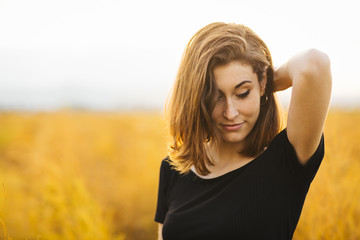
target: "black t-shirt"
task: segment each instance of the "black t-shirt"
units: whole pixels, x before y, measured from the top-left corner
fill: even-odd
[[[295,151],[288,139],[286,129],[277,135],[262,154],[247,164],[218,177],[207,179],[202,178],[191,171],[187,174],[183,175],[171,168],[168,157],[161,162],[157,208],[155,216],[155,221],[163,224],[163,240],[220,239],[274,239],[278,240],[285,239],[291,239],[296,228],[307,192],[324,156],[324,137],[322,136],[319,146],[309,161],[304,166],[298,162]]]

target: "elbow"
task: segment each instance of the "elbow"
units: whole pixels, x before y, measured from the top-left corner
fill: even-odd
[[[309,70],[316,71],[330,71],[330,59],[328,55],[327,54],[316,49],[310,49],[306,51],[307,68],[308,66]]]
[[[313,84],[318,84],[323,86],[327,86],[331,88],[332,82],[330,63],[330,59],[327,54],[316,49],[310,49],[306,51],[305,55],[305,59],[302,71],[301,71],[304,78],[304,79],[308,79]]]

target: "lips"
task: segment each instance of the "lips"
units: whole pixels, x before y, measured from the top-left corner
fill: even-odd
[[[240,129],[244,123],[243,121],[242,123],[234,124],[221,124],[222,128],[226,130],[227,131],[236,131]]]

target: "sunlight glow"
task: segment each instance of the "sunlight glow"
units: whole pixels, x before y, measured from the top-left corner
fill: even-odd
[[[331,59],[334,83],[332,105],[360,105],[360,74],[357,70],[357,57],[360,53],[360,36],[354,23],[360,22],[360,17],[356,12],[355,1],[344,1],[340,4],[334,1],[304,1],[298,2],[280,1],[209,1],[180,1],[176,2],[156,1],[88,1],[80,0],[53,1],[39,0],[33,1],[13,0],[0,2],[0,108],[50,108],[68,104],[102,108],[129,108],[141,106],[147,108],[162,108],[175,76],[185,44],[197,30],[211,22],[218,21],[242,23],[248,26],[260,35],[270,48],[275,66],[279,66],[294,54],[307,48],[317,48],[327,53]],[[280,99],[286,103],[290,93],[280,93]]]

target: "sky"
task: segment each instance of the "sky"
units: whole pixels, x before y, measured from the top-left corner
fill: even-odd
[[[360,32],[357,27],[360,22],[356,1],[324,1],[306,0],[302,1],[260,0],[243,1],[223,0],[142,1],[80,0],[0,0],[0,109],[21,110],[52,110],[64,107],[85,108],[101,110],[140,109],[163,109],[167,97],[175,78],[183,50],[190,39],[199,29],[212,22],[242,23],[253,29],[267,44],[272,54],[274,65],[279,66],[297,52],[310,48],[316,48],[328,54],[331,60],[333,83],[331,107],[360,107],[360,72],[358,67],[360,52]],[[291,89],[278,94],[282,105],[288,104],[291,93]]]

